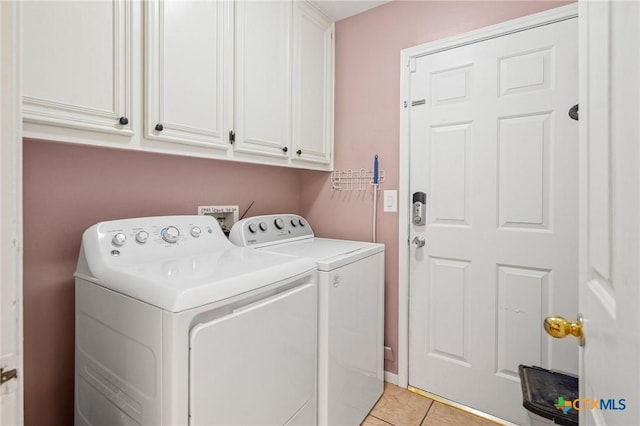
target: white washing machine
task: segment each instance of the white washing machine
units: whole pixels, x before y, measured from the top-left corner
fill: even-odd
[[[214,218],[207,216],[169,216],[108,221],[97,224],[85,230],[76,274],[76,315],[75,425],[314,425],[317,420],[317,275],[315,262],[235,246],[228,241]]]
[[[230,234],[230,241],[240,246],[255,248],[259,251],[313,259],[318,267],[319,307],[319,327],[318,424],[332,426],[359,425],[382,394],[384,383],[383,359],[384,315],[384,245],[380,244],[332,239],[316,238],[311,228],[305,219],[298,215],[282,214],[248,218],[235,223]]]

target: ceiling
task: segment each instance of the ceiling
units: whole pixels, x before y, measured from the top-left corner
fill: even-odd
[[[316,0],[311,1],[329,17],[336,21],[352,16],[389,2],[391,0]]]

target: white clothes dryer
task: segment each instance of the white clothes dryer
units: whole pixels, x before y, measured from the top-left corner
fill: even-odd
[[[317,263],[319,292],[318,421],[319,425],[359,425],[382,394],[384,383],[383,359],[384,353],[384,244],[331,239],[316,238],[311,227],[303,217],[291,214],[280,214],[254,217],[241,220],[234,225],[230,234],[230,241],[240,246],[254,248],[258,251],[312,259]]]
[[[169,216],[119,220],[99,223],[84,231],[76,274],[76,314],[75,425],[314,425],[317,420],[317,297],[316,266],[314,262],[235,246],[228,241],[214,218],[207,216]]]

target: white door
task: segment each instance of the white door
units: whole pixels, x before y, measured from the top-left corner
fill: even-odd
[[[580,138],[584,153],[581,157],[581,232],[580,310],[584,317],[585,346],[582,351],[580,398],[597,399],[600,410],[584,403],[580,414],[580,425],[640,425],[640,219],[640,130],[639,126],[640,110],[640,3],[634,2],[585,1],[580,7],[581,50]]]
[[[410,152],[411,160],[410,193],[426,192],[426,207],[423,225],[412,224],[409,238],[417,240],[410,250],[410,290],[409,385],[517,424],[526,423],[518,371],[519,363],[578,373],[578,348],[573,342],[554,340],[544,334],[541,325],[543,317],[557,311],[577,315],[578,253],[578,124],[566,114],[578,100],[577,57],[578,20],[574,18],[416,58],[410,81]],[[416,246],[423,237],[424,247]]]
[[[0,249],[0,366],[3,370],[4,383],[0,385],[0,425],[22,425],[22,359],[21,350],[22,332],[21,327],[20,234],[20,211],[19,196],[21,189],[20,180],[19,119],[19,98],[16,59],[17,53],[16,2],[0,2],[0,68],[1,72],[0,85]],[[17,376],[10,374],[15,369]]]

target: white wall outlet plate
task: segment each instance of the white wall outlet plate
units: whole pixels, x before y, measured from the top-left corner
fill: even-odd
[[[210,215],[216,218],[226,236],[228,235],[232,227],[239,219],[239,205],[227,205],[225,206],[198,206],[198,215]]]

